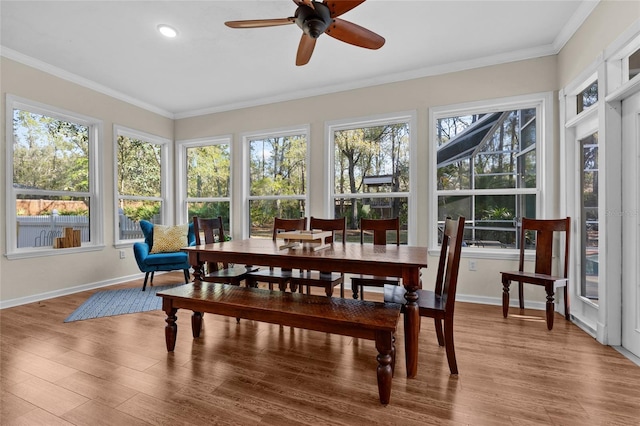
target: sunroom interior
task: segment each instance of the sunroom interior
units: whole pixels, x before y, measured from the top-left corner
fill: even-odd
[[[624,102],[639,93],[640,8],[636,2],[594,2],[587,17],[556,53],[511,60],[508,56],[447,68],[444,72],[255,105],[175,113],[145,107],[127,97],[4,46],[1,59],[2,162],[7,172],[2,174],[3,255],[0,259],[0,308],[8,308],[87,290],[110,286],[140,277],[131,246],[141,237],[136,228],[136,218],[126,214],[131,206],[151,206],[157,223],[186,224],[194,211],[204,206],[225,214],[230,235],[236,239],[265,236],[265,217],[275,214],[332,217],[346,214],[354,224],[362,213],[399,214],[404,219],[405,243],[430,247],[430,263],[436,263],[439,225],[447,215],[464,214],[469,220],[457,294],[460,301],[497,305],[501,303],[500,271],[513,269],[517,262],[517,217],[574,217],[570,288],[573,322],[602,344],[616,347],[637,363],[640,345],[637,330],[640,305],[638,293],[640,238],[638,159],[640,144],[623,130]],[[14,142],[17,110],[75,123],[86,127],[88,184],[83,190],[39,192],[15,177]],[[346,157],[345,135],[357,131],[373,133],[382,128],[403,144],[397,163],[375,169],[371,176],[393,176],[389,183],[353,193],[338,184],[339,165]],[[89,208],[86,230],[80,247],[54,249],[52,234],[35,234],[22,244],[19,236],[28,225],[17,226],[21,213],[18,201],[36,198],[78,200]],[[258,187],[261,175],[251,165],[272,166],[259,160],[284,146],[298,149],[305,181],[283,193]],[[142,160],[158,159],[157,168],[147,170],[155,190],[127,192],[122,183],[134,179],[117,167],[124,161],[120,150],[143,143]],[[527,307],[544,310],[545,292],[534,290],[527,293]],[[202,170],[209,159],[218,158],[216,175]],[[627,319],[621,311],[631,299],[635,317]],[[47,279],[24,280],[31,272],[46,274]],[[517,139],[504,136],[517,121]],[[427,281],[436,273],[433,267],[423,271]],[[446,123],[455,133],[440,134]],[[562,314],[562,302],[555,307]]]

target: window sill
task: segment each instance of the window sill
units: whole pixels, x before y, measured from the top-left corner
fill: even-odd
[[[5,257],[10,260],[16,260],[21,259],[42,257],[72,254],[104,250],[105,246],[103,245],[89,245],[80,247],[56,249],[50,248],[45,248],[33,250],[16,251],[5,254]]]

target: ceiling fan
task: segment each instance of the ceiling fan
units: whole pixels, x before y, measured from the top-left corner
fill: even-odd
[[[378,49],[384,45],[385,39],[379,35],[367,29],[338,17],[366,1],[325,0],[321,3],[314,0],[293,0],[298,6],[293,17],[284,18],[234,21],[225,22],[226,25],[232,28],[253,28],[285,25],[296,23],[303,31],[302,37],[299,44],[296,59],[296,65],[300,66],[308,63],[313,52],[317,38],[324,33],[338,40],[357,46],[370,49]]]

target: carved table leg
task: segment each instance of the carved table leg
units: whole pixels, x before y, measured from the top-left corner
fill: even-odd
[[[163,299],[163,311],[167,314],[165,330],[165,335],[167,351],[170,352],[174,351],[176,341],[177,333],[177,328],[178,328],[176,323],[177,319],[177,308],[173,308],[171,300],[167,299]]]
[[[191,321],[192,323],[192,330],[193,338],[198,338],[200,335],[201,330],[202,326],[202,314],[203,313],[194,311],[192,315]]]
[[[503,279],[503,287],[502,304],[503,316],[505,319],[508,315],[509,303],[509,296],[510,280],[506,279]]]
[[[420,321],[419,310],[417,302],[418,298],[415,287],[410,287],[405,294],[407,302],[405,306],[404,320],[405,334],[405,350],[407,374],[407,378],[413,378],[417,375],[418,352],[419,328]]]
[[[376,347],[379,353],[377,357],[378,364],[377,371],[377,377],[380,402],[385,405],[389,403],[391,391],[391,386],[393,374],[393,354],[394,350],[393,345],[393,334],[390,332],[376,331],[375,341]]]

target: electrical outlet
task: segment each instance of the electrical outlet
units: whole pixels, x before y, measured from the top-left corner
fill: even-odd
[[[126,256],[125,251],[123,250],[119,250],[119,257],[120,259],[124,259]]]
[[[470,271],[476,271],[477,269],[476,260],[469,260],[468,265],[469,272]]]

